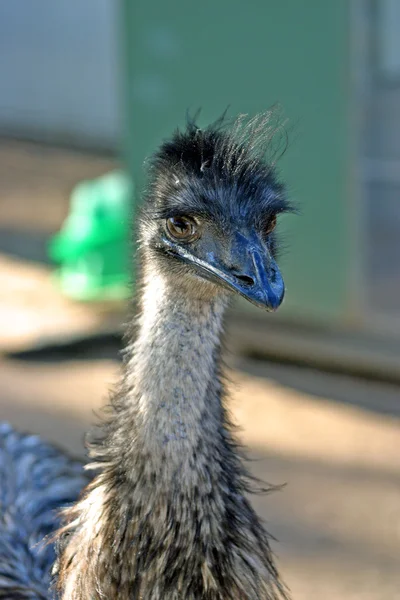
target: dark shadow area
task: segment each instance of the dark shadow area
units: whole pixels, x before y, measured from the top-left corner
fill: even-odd
[[[354,377],[347,375],[323,371],[293,364],[289,365],[276,362],[243,358],[235,360],[235,367],[247,374],[275,381],[283,386],[291,388],[319,399],[324,398],[345,404],[356,406],[378,414],[400,417],[400,386],[395,384],[374,381],[359,377]]]
[[[9,228],[4,228],[0,227],[0,253],[7,254],[31,262],[41,263],[49,265],[51,264],[47,251],[47,245],[50,238],[49,232],[36,231],[25,231]]]
[[[121,361],[121,351],[123,347],[121,336],[117,334],[114,335],[108,334],[106,335],[95,335],[76,342],[59,346],[48,346],[44,348],[9,354],[10,358],[31,363],[59,363],[68,362],[72,360],[86,361],[101,360],[110,360]]]
[[[364,378],[332,373],[297,365],[290,365],[268,361],[257,360],[234,356],[228,348],[226,352],[226,359],[229,367],[228,374],[231,367],[250,375],[274,381],[283,386],[310,395],[319,400],[327,400],[358,407],[379,414],[400,417],[400,386],[395,384],[372,381]],[[73,360],[87,361],[108,359],[120,361],[123,347],[123,341],[120,335],[96,335],[74,343],[17,353],[9,354],[10,358],[31,363],[61,363]]]

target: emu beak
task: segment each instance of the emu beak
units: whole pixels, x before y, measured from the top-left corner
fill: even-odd
[[[248,237],[237,232],[235,242],[231,251],[230,263],[233,267],[221,266],[213,272],[224,286],[239,294],[258,307],[271,311],[277,310],[282,303],[285,289],[283,279],[280,271],[268,248],[258,240],[254,234]]]
[[[260,242],[254,234],[245,236],[237,232],[228,257],[222,261],[217,258],[216,254],[212,252],[208,253],[205,260],[193,254],[189,250],[182,247],[175,249],[174,255],[178,254],[183,261],[195,267],[201,276],[223,287],[240,295],[258,307],[271,311],[277,310],[283,300],[285,288],[282,276],[276,263],[266,246]]]

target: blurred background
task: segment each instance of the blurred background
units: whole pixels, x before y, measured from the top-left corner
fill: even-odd
[[[239,301],[228,318],[228,362],[233,371],[231,409],[255,460],[251,467],[257,475],[274,484],[288,483],[283,491],[255,501],[277,539],[274,547],[295,600],[393,600],[400,597],[400,2],[396,0],[287,0],[134,2],[130,0],[15,0],[0,3],[0,417],[23,429],[35,432],[77,454],[84,454],[83,435],[118,375],[121,326],[125,318],[130,278],[128,218],[134,218],[144,180],[144,161],[160,141],[185,122],[186,112],[201,108],[200,125],[215,120],[229,105],[229,115],[261,112],[278,103],[288,132],[289,148],[279,163],[282,177],[302,214],[285,218],[281,225],[286,250],[280,260],[287,285],[287,300],[277,315],[268,316]]]

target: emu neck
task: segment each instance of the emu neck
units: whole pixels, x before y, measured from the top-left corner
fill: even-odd
[[[103,470],[88,488],[88,494],[67,513],[71,533],[58,565],[58,586],[63,600],[90,600],[101,598],[124,600],[135,598],[159,600],[274,600],[286,597],[278,576],[269,547],[267,535],[245,496],[248,476],[235,451],[235,446],[224,411],[219,374],[219,345],[225,302],[221,299],[201,300],[169,288],[168,282],[157,276],[148,278],[145,286],[139,333],[135,343],[127,349],[130,354],[124,385],[112,404],[114,412],[107,426],[107,436],[94,451],[103,461]]]
[[[182,465],[190,450],[198,446],[199,440],[221,425],[221,410],[219,392],[219,346],[225,302],[221,297],[211,300],[197,299],[170,287],[167,280],[158,274],[147,278],[144,290],[139,332],[128,369],[131,392],[130,401],[134,410],[137,423],[136,431],[137,441],[153,462],[163,460],[163,471],[166,465],[164,460],[167,456],[169,466]]]

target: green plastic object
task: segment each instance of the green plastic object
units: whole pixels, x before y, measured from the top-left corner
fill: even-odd
[[[49,257],[59,265],[55,273],[55,281],[66,296],[80,301],[99,301],[124,299],[131,293],[130,288],[131,275],[129,257],[131,253],[130,240],[133,200],[133,186],[130,176],[120,171],[115,171],[93,180],[80,182],[71,193],[70,210],[59,232],[51,238],[48,247]]]

